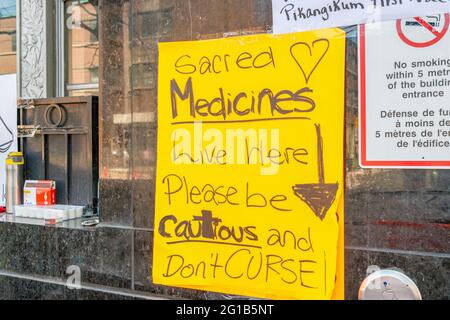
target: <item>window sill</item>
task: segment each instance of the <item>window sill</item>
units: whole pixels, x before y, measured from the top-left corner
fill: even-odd
[[[20,217],[16,217],[12,214],[8,214],[0,214],[0,223],[9,223],[22,224],[38,226],[57,228],[73,229],[88,230],[94,230],[98,226],[83,226],[82,224],[83,218],[80,218],[71,220],[67,220],[59,223],[53,224],[46,224],[44,219],[37,219]]]

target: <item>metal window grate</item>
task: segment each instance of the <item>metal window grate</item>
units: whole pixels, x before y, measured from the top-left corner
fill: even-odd
[[[40,180],[47,179],[56,181],[57,195],[57,202],[61,204],[67,204],[88,206],[96,213],[98,193],[98,97],[91,96],[89,97],[80,97],[22,100],[18,100],[18,131],[20,147],[25,157],[25,178],[31,180]]]

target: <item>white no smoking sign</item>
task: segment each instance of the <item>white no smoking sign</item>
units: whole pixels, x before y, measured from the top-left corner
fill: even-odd
[[[420,17],[365,25],[360,26],[360,152],[360,163],[362,167],[427,168],[450,168],[450,34],[449,30],[450,18],[449,14],[437,14]]]

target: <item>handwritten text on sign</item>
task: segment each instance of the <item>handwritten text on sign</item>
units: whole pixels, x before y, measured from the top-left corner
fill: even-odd
[[[338,208],[343,194],[343,126],[345,35],[338,28],[324,31],[282,36],[263,35],[195,42],[161,43],[159,47],[159,87],[157,168],[153,280],[159,284],[259,297],[319,299],[332,297],[335,283],[338,233],[338,216],[343,219],[343,212]]]
[[[441,13],[450,12],[450,0],[272,0],[273,16],[273,30],[275,34],[278,34],[325,28],[368,23],[378,21],[389,20]]]

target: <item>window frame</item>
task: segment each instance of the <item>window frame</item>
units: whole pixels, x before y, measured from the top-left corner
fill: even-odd
[[[66,34],[66,3],[69,0],[58,0],[56,3],[56,75],[56,96],[59,97],[70,96],[71,92],[86,90],[99,90],[99,82],[84,83],[76,84],[70,83],[68,80],[67,64],[68,60],[68,54],[66,48],[67,43]]]
[[[1,76],[6,75],[18,74],[19,72],[19,63],[18,65],[20,54],[20,49],[18,40],[20,36],[19,23],[20,4],[16,2],[16,6],[14,19],[16,20],[14,24],[14,33],[10,34],[13,41],[11,41],[11,50],[9,51],[5,51],[0,53],[3,56],[15,55],[14,62],[15,60],[15,70],[14,72],[10,72],[0,73]]]

